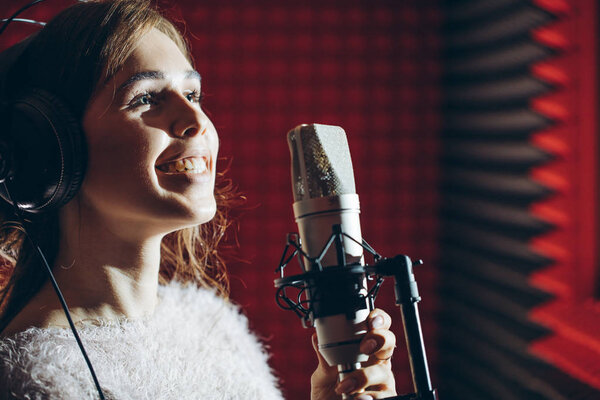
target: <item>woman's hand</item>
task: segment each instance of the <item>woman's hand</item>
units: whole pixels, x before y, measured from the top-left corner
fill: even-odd
[[[311,378],[311,400],[336,400],[341,399],[341,393],[352,394],[354,399],[363,400],[380,399],[396,395],[395,382],[391,369],[391,357],[396,344],[396,336],[389,330],[391,323],[390,315],[379,309],[375,309],[370,314],[367,321],[369,329],[360,343],[360,349],[362,353],[369,355],[369,360],[363,364],[363,368],[352,372],[346,376],[342,382],[337,382],[338,375],[336,366],[329,366],[318,351],[316,333],[312,337],[312,342],[319,361],[317,368]]]

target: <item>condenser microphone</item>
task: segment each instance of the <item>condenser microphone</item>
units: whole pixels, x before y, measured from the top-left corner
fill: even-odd
[[[337,366],[341,380],[346,373],[360,368],[360,363],[368,360],[367,356],[360,353],[359,342],[367,330],[366,320],[370,312],[367,294],[365,274],[345,274],[354,265],[364,266],[363,250],[359,214],[360,214],[359,199],[356,193],[352,164],[346,134],[341,127],[317,124],[296,126],[287,136],[292,159],[291,174],[294,200],[293,209],[299,232],[301,248],[305,254],[303,268],[308,272],[314,272],[316,284],[309,288],[307,296],[312,305],[319,350],[330,366]],[[337,239],[331,243],[337,231]]]

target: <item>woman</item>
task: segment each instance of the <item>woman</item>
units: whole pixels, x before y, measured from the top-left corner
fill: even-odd
[[[204,398],[275,399],[282,398],[263,350],[237,309],[226,300],[226,286],[222,265],[215,248],[227,224],[226,207],[233,201],[230,186],[215,185],[218,142],[216,130],[201,108],[201,81],[182,37],[171,24],[141,0],[76,3],[53,19],[29,44],[17,63],[9,94],[30,90],[40,90],[62,101],[81,125],[88,163],[81,187],[70,201],[56,210],[31,219],[42,243],[107,399],[191,399]],[[2,359],[0,377],[6,398],[97,398],[97,394],[55,294],[35,257],[14,233],[5,237],[5,252],[16,259],[10,282],[5,287],[2,302],[0,353]],[[396,341],[389,329],[390,317],[381,310],[374,310],[369,319],[370,327],[360,349],[371,356],[368,366],[337,383],[335,368],[329,367],[317,352],[319,363],[312,379],[312,399],[338,399],[343,392],[360,399],[383,398],[396,394],[389,361]]]

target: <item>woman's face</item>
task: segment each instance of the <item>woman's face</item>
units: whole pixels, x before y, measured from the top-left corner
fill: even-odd
[[[218,148],[218,138],[215,128],[200,107],[201,77],[191,66],[174,42],[154,28],[140,40],[136,48],[118,73],[92,97],[83,119],[83,128],[86,136],[89,154],[88,169],[79,195],[81,200],[104,218],[158,233],[164,233],[205,222],[212,218],[216,210],[214,194],[215,166]]]

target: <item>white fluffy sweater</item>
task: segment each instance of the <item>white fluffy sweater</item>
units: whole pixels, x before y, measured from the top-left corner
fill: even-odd
[[[183,287],[177,284],[160,287],[159,294],[160,301],[153,316],[145,320],[125,321],[98,326],[88,325],[78,330],[107,399],[119,400],[134,399],[212,399],[269,400],[282,398],[275,379],[267,363],[268,356],[255,336],[249,331],[247,320],[238,309],[210,291],[191,286]],[[0,399],[97,399],[98,395],[89,372],[70,330],[58,328],[31,328],[26,331],[0,340]]]

